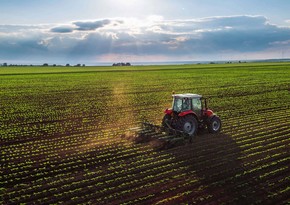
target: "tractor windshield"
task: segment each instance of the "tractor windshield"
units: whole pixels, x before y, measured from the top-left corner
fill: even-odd
[[[191,104],[189,99],[187,98],[174,98],[173,109],[173,111],[180,112],[188,110],[192,109],[191,108]]]

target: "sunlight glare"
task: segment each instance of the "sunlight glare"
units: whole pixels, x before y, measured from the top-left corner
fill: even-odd
[[[137,5],[135,4],[139,1],[135,0],[122,0],[118,2],[120,3],[120,4],[126,7],[132,7]]]

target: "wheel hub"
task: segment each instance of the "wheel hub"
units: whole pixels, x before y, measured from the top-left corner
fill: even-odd
[[[194,130],[194,125],[192,124],[193,123],[187,122],[185,123],[183,128],[184,132],[189,133],[193,132]]]
[[[215,131],[218,131],[220,127],[220,123],[219,123],[216,121],[214,121],[212,125],[212,129]]]

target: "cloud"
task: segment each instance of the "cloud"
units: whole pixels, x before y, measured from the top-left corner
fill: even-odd
[[[0,33],[9,33],[20,32],[24,32],[30,30],[40,30],[44,28],[44,26],[42,25],[0,25]]]
[[[117,20],[103,19],[105,20],[89,21],[80,21],[72,22],[71,25],[63,25],[51,28],[50,31],[56,33],[70,33],[74,31],[94,31],[100,28],[102,28],[106,26],[111,24],[114,26],[116,26],[123,23],[123,21],[121,20]]]
[[[74,31],[74,28],[69,26],[57,26],[59,27],[55,27],[50,30],[51,32],[58,33],[70,33]]]
[[[245,30],[244,29],[248,30],[249,29],[256,29],[264,27],[268,24],[268,20],[266,17],[262,16],[227,16],[223,17],[222,16],[218,17],[211,17],[198,20],[199,25],[202,27],[213,28],[211,27],[221,28],[225,28],[227,27],[239,29]]]
[[[290,28],[271,24],[269,19],[263,16],[222,16],[197,19],[175,20],[166,20],[161,17],[151,17],[143,20],[130,18],[114,19],[105,19],[90,21],[75,21],[68,24],[50,25],[0,25],[0,60],[5,59],[26,58],[30,57],[37,60],[57,59],[66,61],[72,59],[94,62],[98,59],[109,59],[109,56],[133,56],[142,61],[143,57],[147,59],[150,55],[153,61],[155,56],[162,56],[166,59],[178,60],[179,59],[183,60],[187,59],[198,60],[225,58],[226,59],[242,56],[249,58],[255,58],[255,54],[260,57],[265,53],[265,56],[279,57],[282,48],[284,57],[290,53],[288,47],[290,39]]]
[[[48,51],[45,45],[42,44],[42,40],[36,35],[32,33],[31,32],[31,36],[25,35],[23,35],[20,37],[17,35],[4,36],[0,34],[0,60],[6,60],[4,59],[10,60],[21,59],[39,57],[37,58],[42,57],[47,54]]]
[[[89,31],[96,30],[96,29],[104,27],[106,25],[110,24],[111,22],[111,20],[107,19],[103,20],[90,22],[84,22],[78,21],[80,22],[74,22],[73,24],[77,26],[76,30],[83,31]]]

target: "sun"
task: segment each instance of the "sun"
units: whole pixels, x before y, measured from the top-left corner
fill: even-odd
[[[148,5],[148,0],[103,0],[106,2],[104,3],[106,10],[109,12],[105,13],[109,16],[120,17],[127,17],[131,18],[136,17],[142,17],[146,16],[146,12],[147,14],[150,6],[151,9],[152,5]]]

